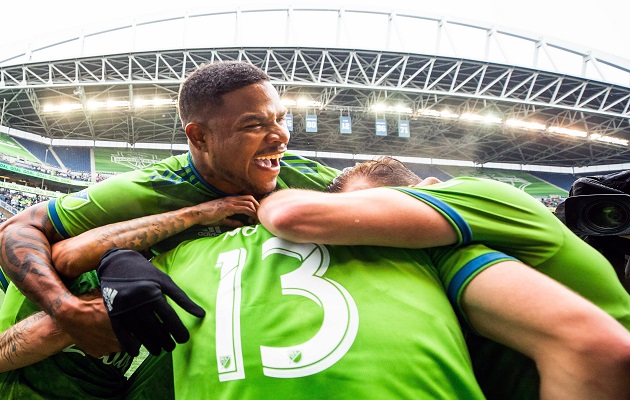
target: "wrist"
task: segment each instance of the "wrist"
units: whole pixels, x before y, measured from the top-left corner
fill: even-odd
[[[51,301],[51,305],[47,313],[57,322],[62,326],[75,322],[79,319],[76,317],[82,313],[84,306],[83,302],[77,297],[66,291],[61,294],[56,298]]]

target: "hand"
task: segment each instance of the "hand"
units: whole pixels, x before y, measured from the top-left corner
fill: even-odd
[[[190,208],[199,224],[206,226],[228,226],[234,228],[248,224],[254,224],[258,222],[257,217],[257,211],[259,207],[258,201],[251,195],[243,196],[231,196],[218,199],[196,205]]]
[[[170,352],[176,347],[173,339],[178,343],[185,343],[189,338],[189,333],[173,309],[167,302],[163,295],[167,295],[188,312],[197,317],[204,317],[205,311],[190,299],[169,277],[154,266],[140,254],[132,250],[112,249],[103,255],[97,272],[101,282],[102,297],[107,309],[113,329],[123,349],[133,356],[138,356],[141,343],[150,353],[156,355],[163,349]]]

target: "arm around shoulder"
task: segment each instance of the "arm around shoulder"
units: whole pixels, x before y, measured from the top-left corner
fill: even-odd
[[[32,315],[12,326],[0,335],[0,352],[3,356],[0,359],[0,372],[5,372],[33,364],[61,351],[66,347],[73,343],[69,335],[62,331],[52,318],[43,312]]]
[[[294,189],[279,190],[262,201],[258,213],[260,222],[272,233],[282,238],[298,242],[312,242],[339,245],[369,245],[411,248],[424,248],[452,244],[457,241],[457,236],[453,227],[440,213],[426,204],[398,191],[385,188],[375,188],[351,192],[335,193],[325,193]]]

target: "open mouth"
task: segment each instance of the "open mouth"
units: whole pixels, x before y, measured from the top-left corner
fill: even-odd
[[[278,154],[263,156],[258,157],[254,158],[254,163],[262,167],[267,168],[274,168],[279,167],[280,160],[282,157],[284,153],[280,153]]]

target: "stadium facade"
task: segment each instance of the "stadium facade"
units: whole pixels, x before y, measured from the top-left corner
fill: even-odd
[[[268,71],[292,115],[291,149],[315,158],[357,160],[387,153],[418,164],[520,169],[574,174],[630,168],[630,61],[576,45],[546,40],[533,34],[471,22],[409,12],[378,9],[330,8],[314,6],[259,8],[220,7],[124,20],[63,33],[27,44],[0,48],[0,129],[10,137],[37,142],[50,149],[75,146],[88,149],[94,169],[94,148],[104,147],[135,151],[146,149],[184,151],[187,141],[180,126],[175,105],[178,88],[188,72],[202,64],[222,60],[246,60]],[[56,156],[47,162],[64,160]]]

